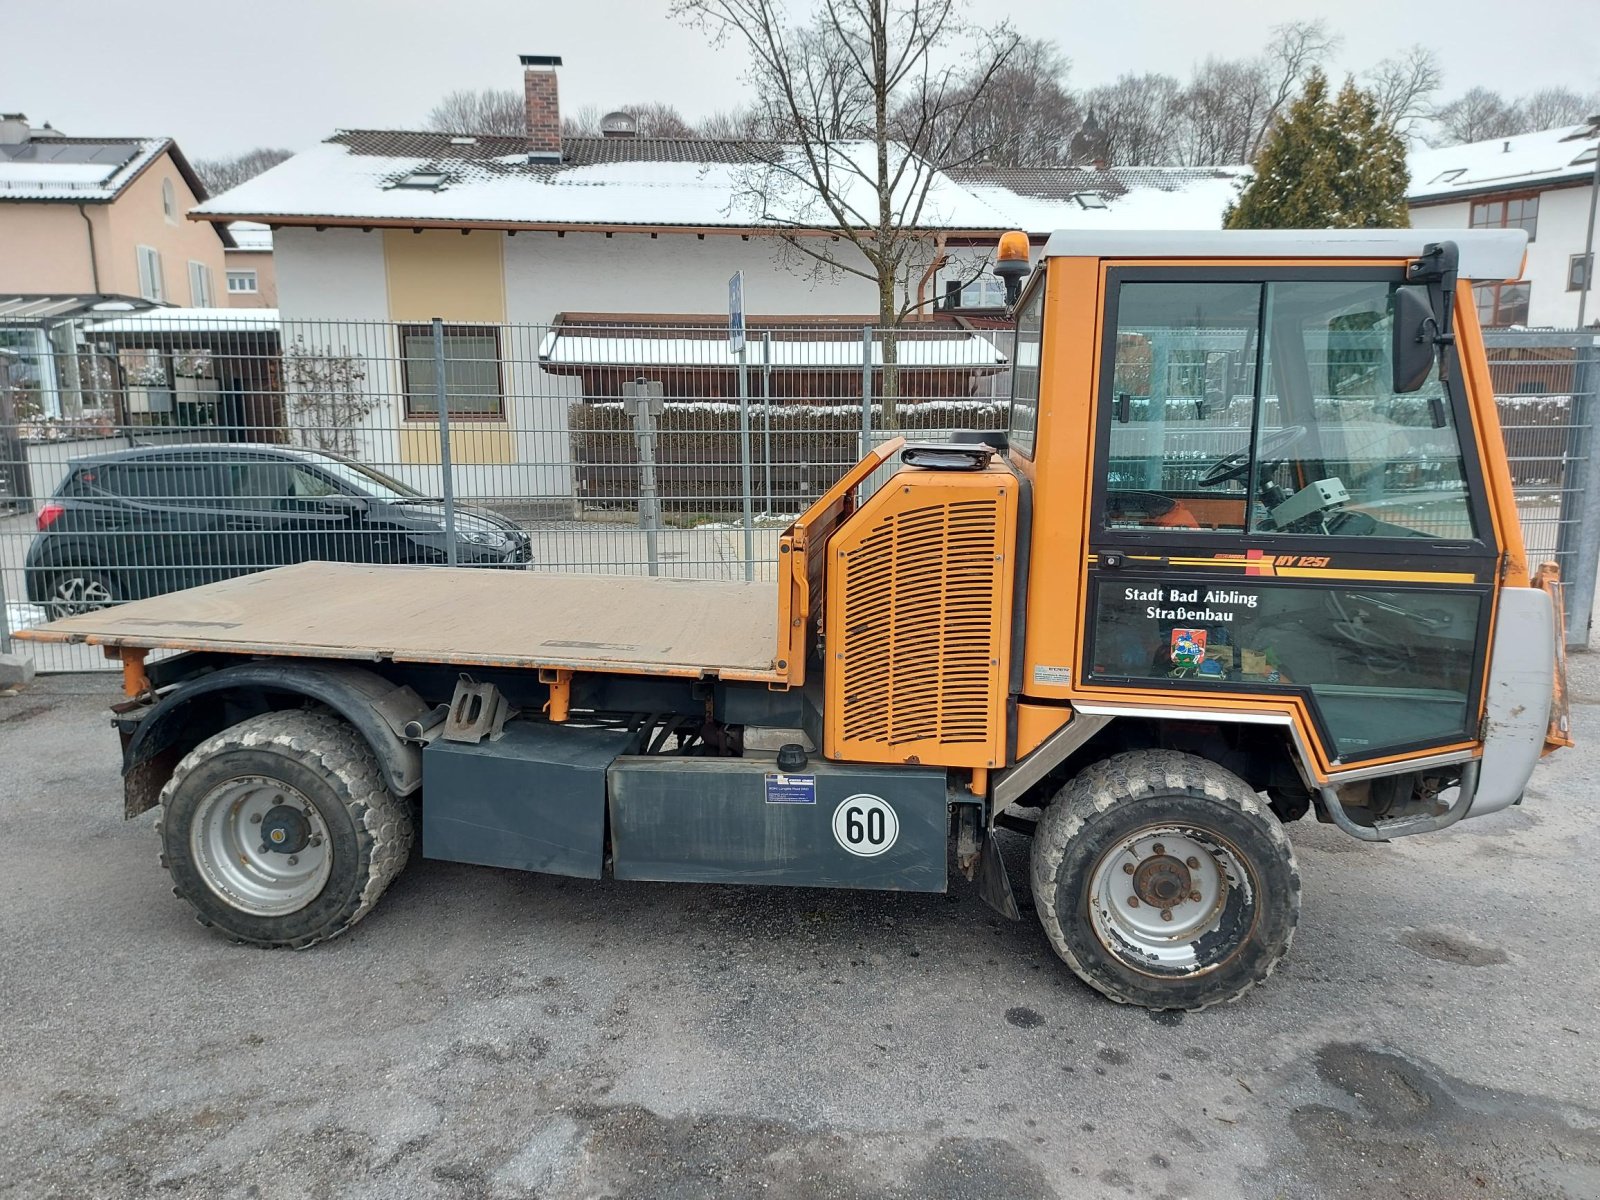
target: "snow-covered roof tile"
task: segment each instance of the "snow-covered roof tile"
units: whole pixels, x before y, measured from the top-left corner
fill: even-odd
[[[272,252],[273,242],[270,226],[255,222],[235,221],[228,224],[228,229],[233,236],[236,248],[241,251],[258,252]]]
[[[1434,149],[1413,150],[1408,159],[1411,181],[1408,200],[1434,200],[1593,177],[1596,139],[1589,125],[1579,125]]]
[[[641,139],[625,154],[604,144],[635,139],[578,139],[571,161],[528,164],[523,139],[480,137],[469,147],[441,134],[339,134],[196,208],[195,213],[216,220],[294,218],[395,224],[407,222],[461,224],[771,228],[832,227],[833,221],[810,188],[792,182],[795,150],[761,143],[703,143],[710,148],[695,158],[688,153],[689,139]],[[1007,228],[1007,216],[942,174],[936,174],[919,203],[911,203],[915,172],[907,171],[899,204],[913,218],[906,222],[921,228],[995,230]],[[835,191],[863,227],[876,220],[873,156],[867,143],[844,143],[829,148]],[[670,154],[649,147],[668,142]],[[726,147],[743,146],[738,156]]]

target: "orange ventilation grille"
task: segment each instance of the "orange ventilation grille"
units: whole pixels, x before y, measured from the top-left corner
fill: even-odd
[[[1003,731],[1004,663],[1012,561],[1007,539],[1014,478],[987,473],[956,477],[945,473],[901,475],[877,495],[835,539],[828,622],[832,755],[848,759],[958,766],[992,766]]]

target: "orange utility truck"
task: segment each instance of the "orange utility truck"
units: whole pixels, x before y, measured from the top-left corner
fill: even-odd
[[[421,838],[422,856],[586,877],[942,891],[953,863],[999,911],[1018,915],[995,835],[1003,828],[1031,836],[1031,897],[1055,951],[1085,981],[1115,1001],[1192,1010],[1235,998],[1268,975],[1290,945],[1301,884],[1286,824],[1312,814],[1367,842],[1435,831],[1518,803],[1541,753],[1567,743],[1559,583],[1527,561],[1469,282],[1518,276],[1525,250],[1520,231],[1377,231],[1065,232],[1051,237],[1031,271],[1026,237],[1003,239],[1000,268],[1012,286],[1016,325],[1010,429],[922,447],[892,440],[872,450],[780,537],[775,584],[309,562],[74,616],[17,636],[98,644],[123,663],[128,701],[118,706],[128,816],[159,806],[164,866],[202,921],[241,943],[300,949],[344,932],[371,909]]]

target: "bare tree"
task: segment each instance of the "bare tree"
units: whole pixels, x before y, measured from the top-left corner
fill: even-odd
[[[1438,109],[1435,115],[1439,133],[1436,142],[1443,145],[1471,142],[1511,136],[1525,131],[1523,117],[1514,101],[1509,101],[1498,92],[1480,86],[1475,87]]]
[[[1526,132],[1531,132],[1585,123],[1600,110],[1600,94],[1583,95],[1565,87],[1553,87],[1536,91],[1522,98],[1517,104]]]
[[[980,160],[1004,166],[1043,166],[1065,162],[1072,134],[1080,124],[1078,102],[1064,84],[1071,64],[1052,41],[1024,38],[982,89],[969,96],[958,94],[959,104],[943,106],[932,122],[915,129],[915,117],[920,111],[920,97],[907,100],[895,114],[896,125],[905,126],[906,139],[918,152],[935,156],[941,168]]]
[[[715,112],[700,122],[698,129],[699,136],[706,139],[743,141],[770,138],[774,132],[764,110],[758,107],[745,107]]]
[[[1251,162],[1253,148],[1267,126],[1271,84],[1260,60],[1221,60],[1213,58],[1205,61],[1197,70],[1182,95],[1178,111],[1176,157],[1181,165],[1211,165]]]
[[[1080,104],[1095,116],[1105,138],[1108,158],[1113,164],[1164,165],[1175,161],[1178,141],[1176,131],[1183,88],[1177,79],[1165,74],[1148,73],[1141,75],[1124,74],[1113,83],[1091,89],[1082,95]]]
[[[1020,38],[1007,25],[978,29],[963,21],[958,0],[824,0],[806,24],[795,23],[780,0],[674,0],[673,13],[706,30],[715,42],[742,41],[751,55],[751,83],[773,112],[786,141],[764,154],[758,146],[748,180],[749,197],[763,219],[780,227],[785,244],[823,270],[869,279],[876,288],[880,324],[895,326],[914,308],[914,282],[939,256],[938,240],[929,234],[930,197],[941,176],[937,165],[951,160],[977,102],[1017,48]],[[897,347],[891,333],[883,338],[885,421],[892,423],[898,387]]]
[[[1307,21],[1291,21],[1274,27],[1262,61],[1262,70],[1266,103],[1248,148],[1246,161],[1254,161],[1270,128],[1300,91],[1308,78],[1342,42],[1342,37],[1329,31],[1322,19]]]
[[[198,160],[192,165],[210,195],[215,195],[233,188],[290,158],[293,152],[286,149],[274,148],[258,148],[232,158]]]
[[[489,88],[478,91],[469,89],[452,91],[442,98],[424,118],[424,128],[436,132],[516,136],[526,133],[525,97],[510,89]]]
[[[1442,83],[1442,69],[1433,50],[1416,43],[1400,54],[1381,61],[1362,75],[1367,91],[1377,106],[1380,119],[1407,140],[1418,137],[1418,124],[1432,115],[1430,100]]]

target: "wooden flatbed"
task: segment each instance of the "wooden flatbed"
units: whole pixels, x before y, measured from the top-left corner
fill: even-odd
[[[242,654],[554,669],[783,682],[788,676],[776,668],[779,614],[777,585],[649,577],[308,562],[82,614],[15,633],[20,640],[98,644],[111,648],[221,651]]]

